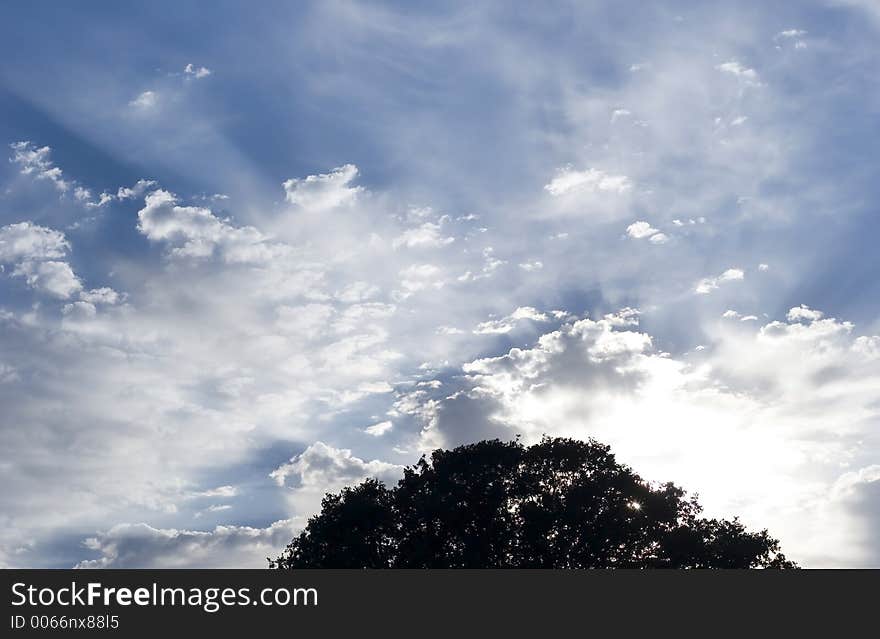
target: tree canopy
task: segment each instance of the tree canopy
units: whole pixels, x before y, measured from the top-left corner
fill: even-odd
[[[780,552],[779,543],[765,531],[750,532],[737,520],[702,519],[698,500],[671,483],[653,485],[616,460],[609,447],[598,442],[546,437],[533,446],[495,440],[483,441],[449,450],[438,450],[405,470],[402,479],[391,489],[374,478],[324,497],[321,511],[269,566],[277,568],[785,568],[796,567]]]

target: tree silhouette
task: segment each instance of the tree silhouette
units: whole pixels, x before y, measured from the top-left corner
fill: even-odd
[[[617,463],[609,447],[597,442],[545,437],[540,443],[527,447],[518,442],[483,441],[449,450],[438,450],[407,469],[396,487],[390,489],[374,478],[324,497],[321,511],[270,565],[274,568],[719,568],[794,568],[767,532],[748,532],[738,520],[701,519],[699,503],[673,484],[651,485],[624,465]]]

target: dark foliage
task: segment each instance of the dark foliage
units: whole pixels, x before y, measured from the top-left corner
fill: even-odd
[[[397,486],[389,489],[374,478],[323,499],[321,513],[311,518],[305,530],[270,565],[274,568],[497,568],[506,567],[551,568],[795,568],[780,552],[778,542],[765,531],[749,533],[738,520],[702,519],[698,502],[670,483],[652,487],[627,467],[616,462],[610,448],[595,441],[548,438],[528,448],[517,442],[485,441],[449,450],[438,450],[407,469]]]

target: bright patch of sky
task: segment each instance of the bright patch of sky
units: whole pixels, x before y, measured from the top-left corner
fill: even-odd
[[[733,516],[780,537],[786,554],[806,566],[880,566],[880,266],[877,170],[880,11],[872,1],[816,0],[786,4],[672,1],[628,7],[614,1],[548,6],[502,2],[421,5],[359,2],[267,3],[259,13],[242,6],[51,4],[21,3],[0,9],[0,139],[8,159],[0,170],[0,566],[263,566],[317,508],[323,493],[372,475],[391,481],[424,451],[489,437],[536,439],[545,433],[604,440],[643,476],[698,491],[710,515]]]

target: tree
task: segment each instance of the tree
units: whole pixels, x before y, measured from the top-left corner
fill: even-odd
[[[621,568],[794,568],[767,531],[748,532],[738,520],[701,519],[698,501],[671,483],[652,485],[616,460],[609,447],[598,442],[546,437],[539,443],[528,447],[516,442],[483,441],[449,450],[437,450],[405,471],[397,486],[389,489],[375,478],[323,498],[321,511],[269,566],[276,568]]]

